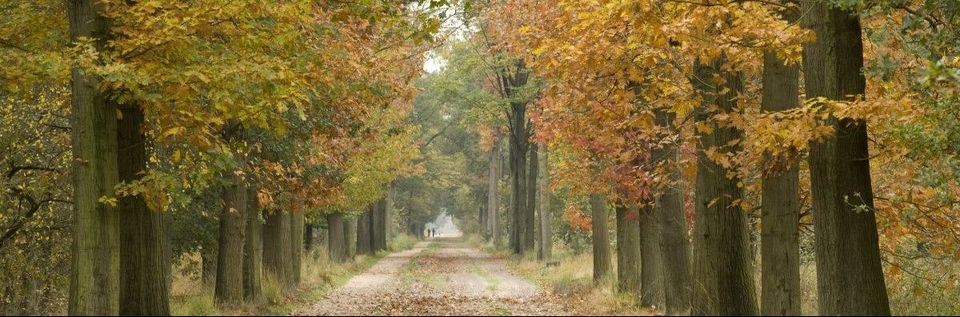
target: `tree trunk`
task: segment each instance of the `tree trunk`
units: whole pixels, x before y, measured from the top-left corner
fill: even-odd
[[[304,243],[304,226],[305,216],[303,210],[297,210],[292,214],[290,216],[290,238],[291,242],[290,253],[290,278],[291,286],[295,288],[298,287],[301,280],[301,273],[303,257]]]
[[[74,196],[73,250],[68,311],[70,315],[116,315],[119,311],[120,264],[119,247],[120,223],[118,210],[112,204],[99,202],[101,197],[115,197],[114,188],[119,178],[117,164],[117,134],[116,105],[108,100],[107,95],[99,90],[100,80],[93,74],[74,67],[72,72],[71,129],[73,159],[72,164]],[[109,21],[100,14],[101,6],[97,0],[77,0],[67,2],[71,40],[76,41],[81,37],[94,39],[97,51],[103,51],[109,36]]]
[[[304,249],[305,253],[309,255],[312,252],[315,239],[315,225],[310,223],[305,223],[304,228]]]
[[[387,232],[386,226],[387,202],[385,197],[375,203],[371,220],[371,245],[373,253],[386,250],[387,246],[386,232]]]
[[[666,315],[672,315],[681,314],[689,308],[690,281],[689,244],[687,233],[687,226],[684,214],[683,194],[680,188],[681,175],[679,169],[679,144],[675,142],[666,142],[661,148],[657,148],[652,151],[652,158],[661,172],[665,174],[670,183],[658,195],[656,199],[655,214],[661,229],[659,244],[662,256],[663,280],[665,299],[664,304]],[[664,110],[658,109],[655,115],[657,125],[667,131],[667,137],[676,139],[677,130],[674,124],[675,115]]]
[[[489,165],[488,186],[488,195],[486,223],[486,230],[493,241],[495,246],[499,246],[499,240],[500,236],[499,229],[498,212],[497,214],[499,203],[498,199],[499,193],[499,180],[500,172],[499,168],[501,164],[500,159],[501,155],[500,146],[500,135],[496,132],[495,137],[494,147],[492,151]]]
[[[244,292],[244,299],[248,302],[259,302],[262,298],[262,281],[263,259],[263,223],[261,219],[261,210],[258,200],[256,187],[249,186],[247,189],[246,234],[244,246],[244,255],[243,270],[244,278],[243,282]]]
[[[167,282],[167,278],[170,273],[170,260],[167,253],[169,243],[163,216],[159,211],[154,212],[149,209],[141,195],[120,197],[118,203],[118,210],[122,213],[120,232],[121,237],[120,278],[120,315],[170,315]],[[122,117],[117,120],[118,152],[117,160],[120,182],[137,182],[146,170],[147,156],[145,144],[146,138],[142,131],[144,119],[142,109],[137,105],[127,106],[119,106]]]
[[[712,133],[698,131],[696,200],[695,211],[695,227],[693,243],[694,253],[693,273],[694,279],[694,293],[697,299],[693,302],[692,315],[757,315],[751,253],[748,243],[749,233],[745,215],[739,203],[742,198],[741,190],[738,186],[739,177],[728,177],[729,169],[718,164],[706,155],[706,151],[711,150],[720,153],[737,152],[742,132],[738,128],[717,124],[713,119],[709,109],[716,105],[721,113],[729,113],[734,110],[737,94],[743,90],[740,75],[721,70],[723,60],[715,60],[710,65],[698,63],[695,67],[697,78],[713,78],[717,75],[724,79],[725,84],[713,86],[701,81],[694,81],[703,98],[703,104],[697,115],[697,122],[713,129]]]
[[[850,118],[836,118],[831,116],[826,123],[834,128],[836,136],[811,143],[809,159],[814,218],[819,313],[823,315],[890,315],[890,309],[880,259],[869,164],[867,125],[864,121]],[[863,64],[862,36],[859,17],[853,12],[843,10],[818,1],[804,1],[802,25],[816,32],[816,41],[804,46],[804,69],[806,94],[808,98],[823,97],[833,100],[848,100],[849,96],[864,95],[865,79],[861,71]]]
[[[522,238],[524,254],[535,251],[536,241],[536,222],[537,199],[539,194],[538,187],[539,179],[538,174],[539,170],[538,147],[535,143],[528,145],[529,151],[529,165],[527,177],[527,188],[526,192],[527,196],[526,210],[524,214],[524,225]]]
[[[292,251],[292,243],[291,239],[292,233],[291,227],[290,212],[278,210],[274,210],[266,216],[266,221],[263,227],[263,268],[265,273],[280,285],[282,289],[289,291],[293,285],[292,273],[293,265],[291,257]]]
[[[528,223],[528,213],[532,212],[529,207],[527,168],[527,156],[529,149],[527,122],[525,115],[526,107],[524,103],[512,103],[510,147],[510,161],[512,189],[511,206],[511,248],[514,254],[523,255],[534,245],[527,241],[528,234],[532,238],[533,223]]]
[[[350,216],[344,218],[344,232],[346,243],[347,255],[347,259],[352,259],[357,255],[356,249],[357,227],[357,218],[354,216]]]
[[[799,169],[791,156],[795,154],[796,149],[785,149],[786,155],[774,156],[766,152],[762,179],[761,214],[761,314],[768,315],[792,316],[801,314],[800,299],[799,236],[798,232],[800,208],[799,183]],[[787,65],[772,52],[765,52],[764,57],[764,64],[762,76],[762,95],[761,110],[767,112],[783,111],[799,107],[799,65]],[[791,23],[797,20],[796,14],[790,13],[784,15]]]
[[[651,206],[646,206],[637,210],[639,218],[639,224],[638,228],[639,232],[641,296],[640,301],[641,305],[647,307],[658,307],[662,306],[665,300],[664,296],[663,279],[663,268],[662,257],[660,247],[660,228],[657,220],[656,209]]]
[[[240,303],[243,299],[243,282],[244,238],[246,221],[245,212],[247,208],[246,190],[242,183],[242,177],[231,171],[229,176],[232,183],[224,187],[223,197],[224,209],[220,216],[219,243],[217,262],[217,276],[215,284],[215,298],[217,303],[223,305],[231,305]]]
[[[364,213],[360,214],[357,218],[357,226],[356,249],[358,254],[372,254],[373,250],[372,244],[372,240],[370,236],[371,231],[372,213],[375,205],[370,205]]]
[[[336,263],[341,263],[346,261],[348,257],[348,252],[346,242],[346,236],[344,224],[343,214],[339,213],[332,213],[326,215],[328,226],[328,249],[330,260]]]
[[[640,242],[640,228],[637,223],[638,217],[637,208],[629,208],[617,203],[616,212],[617,264],[618,290],[621,292],[631,294],[634,296],[640,295]]]
[[[539,259],[546,261],[552,257],[552,236],[551,229],[550,206],[549,169],[548,168],[548,154],[546,145],[541,145],[541,149],[539,152],[540,168],[539,198],[540,203],[539,208],[540,238],[540,252],[538,253]]]
[[[384,222],[384,236],[386,240],[385,243],[385,248],[389,248],[389,243],[394,237],[394,232],[395,228],[394,223],[394,204],[395,188],[395,184],[391,182],[388,186],[385,199]]]
[[[607,202],[605,197],[601,194],[592,194],[590,200],[592,215],[592,232],[593,254],[593,281],[597,285],[603,278],[609,274],[611,264],[607,223]]]

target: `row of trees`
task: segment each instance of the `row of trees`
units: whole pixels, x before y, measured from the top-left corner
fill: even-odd
[[[479,10],[462,18],[472,32],[447,52],[445,73],[457,75],[467,87],[448,86],[453,98],[473,110],[489,156],[484,199],[487,206],[478,216],[483,234],[496,243],[506,233],[513,253],[522,255],[538,249],[550,254],[550,223],[549,192],[562,192],[567,210],[591,209],[595,280],[601,280],[612,269],[607,210],[615,210],[618,289],[638,295],[641,304],[665,307],[668,313],[793,315],[800,313],[800,236],[811,224],[815,243],[819,314],[891,314],[887,285],[904,268],[921,269],[908,259],[956,259],[955,229],[949,227],[957,213],[957,177],[952,146],[940,146],[940,140],[956,140],[955,129],[942,126],[957,110],[957,57],[955,27],[960,7],[949,1],[666,1],[644,0],[615,2],[521,0],[470,6]],[[500,198],[500,178],[509,177],[508,198]],[[505,224],[497,214],[503,203],[509,206]],[[552,187],[542,185],[548,160]],[[951,285],[936,274],[939,285]],[[939,170],[926,166],[954,166]],[[541,158],[549,150],[551,160]]]
[[[216,301],[222,305],[261,301],[264,273],[280,283],[285,292],[295,290],[301,278],[301,262],[318,226],[325,225],[330,258],[343,263],[357,253],[372,254],[386,248],[394,220],[389,192],[397,177],[419,173],[418,130],[407,121],[414,91],[411,82],[420,72],[425,45],[431,41],[439,20],[430,15],[443,1],[410,4],[405,1],[351,3],[304,1],[204,1],[198,2],[84,0],[80,1],[3,1],[0,28],[0,95],[3,99],[3,191],[0,244],[5,272],[23,271],[22,278],[3,278],[4,307],[23,313],[54,312],[63,299],[71,315],[169,315],[171,263],[197,251],[202,255],[202,270],[214,284]],[[38,293],[45,303],[26,303]],[[57,263],[65,271],[43,272]],[[42,256],[44,247],[55,251]]]

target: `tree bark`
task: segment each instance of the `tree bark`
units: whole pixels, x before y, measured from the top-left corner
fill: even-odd
[[[511,208],[511,216],[512,220],[511,227],[511,248],[514,254],[522,255],[532,250],[534,245],[532,240],[535,224],[531,221],[533,217],[533,211],[530,207],[529,187],[527,155],[530,150],[529,141],[529,131],[527,127],[528,121],[525,116],[526,103],[512,102],[510,149],[510,160],[512,189]]]
[[[170,315],[167,278],[170,273],[169,243],[163,214],[149,210],[142,195],[119,197],[118,209],[121,213],[120,242],[120,315]],[[147,159],[146,146],[146,138],[142,131],[144,119],[142,109],[137,105],[119,105],[122,117],[117,119],[118,153],[117,160],[120,182],[137,182],[146,170]]]
[[[756,315],[758,311],[755,298],[751,250],[748,245],[749,233],[745,215],[739,203],[742,198],[741,190],[738,186],[739,176],[727,177],[730,170],[706,156],[706,151],[711,150],[720,153],[737,152],[742,133],[738,128],[716,123],[708,109],[716,105],[722,114],[734,111],[737,94],[743,90],[740,75],[721,70],[724,62],[720,59],[707,64],[696,63],[696,77],[700,79],[721,76],[725,82],[720,85],[711,85],[707,82],[695,79],[695,85],[703,97],[703,104],[696,115],[698,123],[712,128],[712,133],[698,131],[696,199],[695,213],[696,217],[693,243],[694,255],[693,271],[695,300],[692,307],[694,315]]]
[[[390,241],[394,238],[395,230],[394,219],[394,209],[395,185],[392,181],[388,186],[385,199],[384,223],[385,227],[385,247],[389,249],[389,245]]]
[[[637,223],[638,219],[638,213],[636,208],[629,208],[621,204],[617,204],[616,211],[617,264],[618,290],[624,293],[632,294],[632,296],[636,296],[640,295],[641,285],[640,277],[641,273],[640,268],[640,228]]]
[[[762,177],[761,206],[761,314],[768,315],[792,316],[801,314],[800,302],[799,233],[800,198],[799,193],[799,170],[791,155],[795,153],[795,149],[788,149],[787,155],[775,157],[768,153],[764,156],[765,160]],[[764,57],[761,110],[767,112],[783,111],[799,107],[799,65],[787,65],[772,52],[765,52]],[[789,22],[795,22],[797,18],[795,13],[788,13],[783,15]]]
[[[611,264],[607,223],[607,202],[605,197],[601,194],[592,194],[590,200],[592,215],[592,222],[591,226],[592,230],[593,256],[593,280],[595,284],[600,283],[603,278],[609,274]]]
[[[524,253],[535,251],[536,245],[536,227],[537,222],[536,213],[538,202],[539,189],[538,191],[539,178],[538,176],[539,170],[538,146],[535,144],[529,144],[529,158],[528,156],[529,166],[527,176],[527,188],[526,192],[527,196],[526,211],[524,214],[524,222],[525,226],[522,237]]]
[[[261,210],[258,200],[256,187],[248,186],[247,189],[246,234],[244,246],[244,255],[243,270],[244,278],[243,282],[244,292],[244,299],[248,302],[259,302],[262,298],[262,281],[263,259],[263,223],[261,219]]]
[[[543,148],[539,151],[540,169],[540,184],[538,184],[540,201],[539,209],[540,237],[540,246],[539,259],[546,261],[552,257],[552,240],[550,210],[550,194],[549,181],[548,158],[547,146],[543,145],[539,145]]]
[[[890,315],[890,310],[880,259],[869,164],[867,125],[863,120],[831,117],[825,123],[833,127],[836,135],[827,139],[811,142],[809,159],[814,218],[819,313],[823,315]],[[835,8],[822,1],[804,1],[802,25],[815,32],[817,41],[804,45],[804,70],[806,95],[810,98],[823,97],[833,100],[849,100],[850,96],[862,96],[865,91],[865,79],[862,73],[863,61],[862,33],[859,17],[853,12]]]
[[[501,164],[500,159],[501,156],[500,143],[501,142],[499,133],[495,133],[495,138],[494,147],[492,151],[489,165],[488,188],[487,217],[486,230],[493,241],[495,246],[499,246],[499,240],[500,236],[499,229],[498,213],[499,201],[499,184],[500,168]]]
[[[280,210],[274,210],[266,216],[266,221],[263,227],[263,267],[264,271],[269,277],[274,279],[285,291],[289,291],[293,285],[293,263],[291,258],[292,250],[292,243],[291,216],[289,212]]]
[[[71,130],[73,159],[72,164],[74,196],[73,250],[68,311],[70,315],[115,315],[119,313],[120,263],[119,248],[120,223],[118,210],[112,204],[99,202],[101,197],[115,197],[114,188],[119,178],[117,164],[117,134],[116,105],[108,100],[107,94],[99,91],[100,79],[91,73],[75,67],[72,71]],[[109,35],[109,22],[100,12],[102,7],[97,0],[76,0],[67,2],[71,41],[76,41],[81,37],[94,39],[97,51],[104,51]]]
[[[665,295],[663,285],[663,268],[662,257],[660,247],[660,227],[657,221],[656,209],[652,206],[645,206],[637,211],[639,218],[639,222],[640,274],[641,295],[640,300],[641,305],[647,307],[658,307],[662,306],[665,300]]]
[[[386,250],[387,246],[387,236],[386,238],[387,230],[386,226],[387,214],[387,202],[385,197],[374,204],[374,208],[371,220],[371,245],[373,253]]]
[[[246,191],[243,185],[242,177],[230,171],[229,175],[231,183],[224,187],[223,197],[224,209],[220,216],[219,239],[219,244],[217,260],[217,275],[215,283],[215,298],[217,303],[223,305],[231,305],[240,303],[243,299],[243,262],[245,226],[247,221],[245,214],[247,208]]]
[[[303,257],[304,243],[304,226],[305,216],[303,210],[297,210],[292,214],[290,216],[290,239],[291,243],[290,252],[290,278],[291,286],[295,288],[298,287],[301,281],[301,273]]]
[[[347,255],[347,259],[351,260],[357,255],[356,249],[357,227],[357,218],[354,216],[349,216],[344,218],[344,232],[346,243]]]
[[[344,223],[343,214],[339,213],[332,213],[326,215],[328,226],[328,250],[330,259],[336,263],[341,263],[346,261],[348,257],[348,252],[346,242],[345,224]]]
[[[304,247],[305,253],[309,255],[312,252],[315,241],[315,225],[311,223],[305,223],[304,228]]]
[[[661,172],[666,174],[669,183],[658,195],[656,199],[655,214],[660,225],[661,231],[659,242],[663,265],[663,279],[665,298],[664,305],[666,314],[671,315],[681,314],[689,308],[689,297],[691,284],[688,231],[684,213],[683,194],[680,188],[681,175],[679,169],[679,144],[675,142],[666,142],[663,146],[652,151],[652,158]],[[678,131],[674,124],[675,115],[659,108],[655,114],[656,124],[667,131],[668,137],[674,138]]]
[[[357,219],[357,226],[356,249],[358,254],[372,254],[373,251],[372,240],[370,236],[371,230],[371,221],[374,205],[370,205],[365,212],[359,215]]]

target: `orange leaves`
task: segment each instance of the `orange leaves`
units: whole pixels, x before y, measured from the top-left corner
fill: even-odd
[[[592,219],[584,214],[583,210],[578,205],[574,204],[568,204],[564,210],[563,215],[564,220],[572,227],[578,230],[585,232],[591,232]]]

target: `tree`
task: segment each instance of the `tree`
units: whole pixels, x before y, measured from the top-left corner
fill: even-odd
[[[247,219],[244,246],[243,275],[244,300],[248,302],[258,302],[262,299],[263,293],[262,283],[263,261],[263,226],[262,213],[257,196],[258,192],[255,185],[248,184],[247,189],[247,206],[246,215]]]
[[[640,228],[637,222],[639,218],[637,209],[625,206],[621,203],[616,206],[617,271],[618,281],[618,291],[636,296],[641,294],[641,272],[640,268],[641,264]],[[649,285],[642,285],[644,291]],[[644,261],[643,265],[648,265]]]
[[[122,214],[120,225],[120,315],[170,315],[167,278],[170,274],[169,240],[166,230],[168,223],[160,212],[149,209],[141,192],[122,196],[118,200],[118,209]],[[126,183],[135,183],[143,177],[147,169],[146,137],[143,130],[144,116],[141,108],[137,105],[119,105],[120,115],[117,121],[118,149],[117,155],[119,180]]]
[[[661,231],[655,209],[651,206],[646,205],[637,210],[639,223],[638,234],[638,239],[640,262],[640,302],[642,306],[651,307],[658,307],[662,306],[665,300],[664,295],[662,254],[660,248],[660,235]]]
[[[761,194],[761,315],[800,315],[800,269],[799,226],[801,202],[800,197],[799,170],[795,157],[797,149],[789,148],[782,153],[765,153]],[[799,65],[788,64],[774,53],[769,51],[764,54],[762,77],[762,92],[761,111],[772,112],[789,110],[799,106]],[[792,8],[784,9],[784,15],[791,22],[796,21],[797,12]]]
[[[72,164],[75,214],[73,238],[73,268],[71,275],[69,310],[70,315],[116,315],[119,311],[119,268],[120,264],[119,235],[120,217],[114,202],[100,200],[104,197],[112,197],[119,178],[117,164],[117,106],[107,93],[99,90],[101,80],[98,76],[77,67],[72,72],[71,120],[74,164]],[[71,41],[77,42],[84,38],[91,39],[97,51],[104,51],[109,38],[109,21],[101,14],[102,2],[94,0],[68,1],[68,11]]]
[[[667,314],[675,314],[685,311],[689,306],[690,287],[689,242],[687,235],[687,227],[683,207],[683,193],[679,187],[680,172],[677,160],[679,155],[677,142],[672,140],[675,138],[674,114],[661,109],[655,112],[657,126],[668,132],[665,136],[666,141],[652,151],[652,160],[656,166],[666,174],[669,180],[656,196],[655,214],[661,230],[660,234],[659,247],[662,255],[663,279],[665,299],[664,305]]]
[[[869,162],[867,126],[863,120],[831,116],[825,123],[836,133],[830,138],[811,141],[809,159],[813,204],[818,290],[818,312],[825,315],[844,314],[889,315],[890,311],[880,257]],[[804,84],[808,98],[822,97],[826,100],[845,101],[863,97],[866,83],[863,73],[863,44],[859,17],[849,9],[835,7],[824,1],[806,1],[803,7],[802,25],[816,33],[816,41],[804,46]]]
[[[266,221],[263,227],[263,268],[265,273],[276,282],[285,291],[291,290],[294,284],[293,278],[294,260],[291,256],[293,247],[291,221],[291,213],[287,211],[274,209],[266,217]]]
[[[538,159],[539,161],[540,177],[538,181],[538,199],[540,203],[538,211],[540,228],[540,242],[539,246],[538,259],[545,261],[549,261],[552,256],[552,237],[551,228],[550,205],[549,173],[548,166],[548,157],[547,146],[541,144],[540,147]]]
[[[349,251],[347,248],[346,233],[343,215],[339,213],[331,213],[326,216],[328,227],[328,251],[331,260],[337,263],[345,262],[349,257]]]
[[[600,283],[609,273],[611,264],[609,246],[607,223],[607,202],[605,197],[601,194],[592,194],[590,197],[590,205],[592,213],[591,222],[593,250],[593,280],[595,284]]]
[[[693,236],[693,293],[696,299],[692,304],[692,314],[757,315],[750,247],[748,245],[748,229],[745,215],[741,207],[742,195],[739,177],[727,174],[730,169],[728,155],[737,151],[742,132],[736,127],[727,126],[710,120],[711,116],[731,113],[735,109],[737,94],[742,89],[741,74],[725,69],[728,65],[719,59],[706,63],[697,63],[694,84],[701,92],[704,103],[695,115],[700,125],[698,129],[700,141],[697,145],[697,167],[695,207],[695,224]],[[701,79],[712,78],[710,82]]]
[[[220,215],[219,242],[217,257],[217,271],[215,283],[215,298],[217,303],[221,305],[230,305],[237,304],[243,301],[243,284],[244,276],[243,271],[245,231],[247,220],[246,214],[248,205],[246,198],[247,191],[243,184],[243,178],[235,172],[228,174],[230,183],[224,187],[223,196],[223,210]]]

